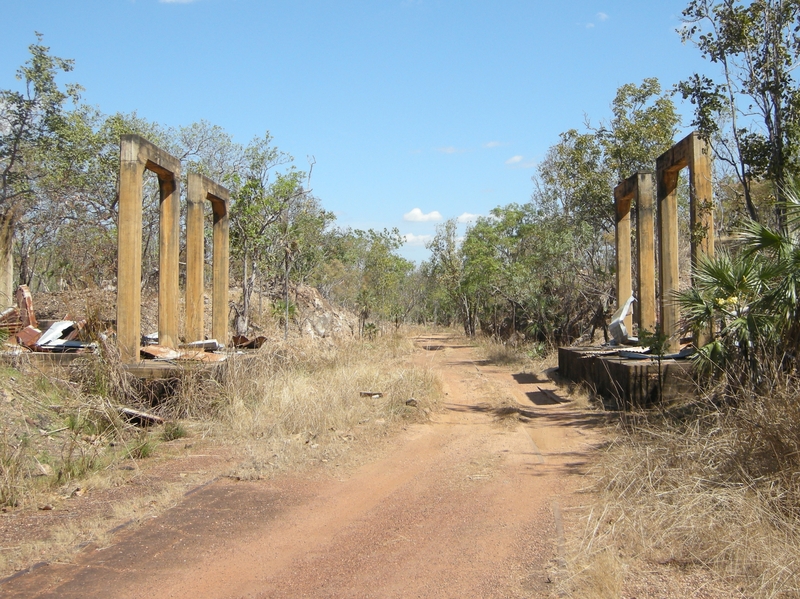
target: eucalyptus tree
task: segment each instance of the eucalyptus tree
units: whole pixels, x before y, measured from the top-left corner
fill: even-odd
[[[52,56],[48,47],[42,45],[42,36],[37,33],[37,42],[29,45],[30,59],[15,73],[23,89],[0,90],[0,291],[4,296],[1,301],[8,301],[13,287],[13,266],[12,245],[17,224],[28,212],[37,198],[39,184],[48,171],[46,163],[57,151],[62,141],[60,135],[65,123],[65,114],[70,105],[78,102],[80,87],[73,84],[60,87],[56,77],[73,69],[73,61]]]
[[[793,74],[800,58],[800,2],[796,0],[756,0],[746,3],[739,0],[692,0],[683,12],[685,24],[681,32],[683,40],[693,42],[704,57],[720,69],[719,76],[715,78],[695,73],[676,88],[695,105],[694,125],[711,142],[716,157],[731,168],[739,181],[747,210],[753,221],[762,219],[752,195],[752,184],[766,177],[774,184],[776,222],[784,230],[787,225],[784,209],[784,190],[789,179],[798,172],[797,156],[800,119],[800,91]]]

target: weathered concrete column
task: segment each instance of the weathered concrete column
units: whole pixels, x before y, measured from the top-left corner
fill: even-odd
[[[203,296],[204,282],[204,214],[203,203],[210,200],[213,213],[213,263],[212,267],[213,279],[212,302],[212,336],[223,345],[227,343],[228,324],[229,252],[229,222],[228,217],[229,191],[201,174],[189,173],[188,180],[189,211],[187,215],[187,286],[186,295],[187,317],[187,341],[203,340],[204,336],[203,316],[204,312]]]
[[[710,149],[707,143],[699,138],[694,132],[691,136],[691,154],[689,158],[690,194],[691,248],[692,266],[696,266],[700,255],[714,256],[714,224],[713,220],[712,171]]]
[[[656,296],[655,273],[655,223],[653,177],[652,173],[646,172],[636,173],[637,182],[635,198],[637,215],[637,235],[638,277],[639,329],[654,332],[656,327]]]
[[[159,287],[159,343],[171,347],[177,345],[179,280],[178,275],[179,256],[180,176],[180,161],[137,135],[123,135],[120,141],[120,159],[117,304],[117,339],[122,363],[136,363],[139,359],[139,343],[141,332],[141,276],[143,175],[146,169],[158,175],[160,192]]]
[[[159,345],[175,348],[178,344],[178,331],[179,325],[178,308],[180,291],[179,286],[180,196],[179,181],[179,172],[170,177],[159,176],[160,201],[159,270],[158,316],[159,336]]]
[[[661,331],[668,337],[667,346],[668,351],[673,352],[679,350],[679,308],[674,299],[674,295],[679,289],[679,266],[677,192],[677,185],[679,169],[669,170],[658,170],[658,194],[659,247],[660,265],[659,275],[660,283]]]
[[[123,136],[121,140],[121,149],[119,191],[118,260],[117,287],[117,343],[122,363],[134,363],[139,361],[141,318],[141,261],[142,239],[142,192],[145,161],[140,161],[138,140],[132,136]]]
[[[13,249],[13,210],[8,210],[4,216],[0,219],[0,306],[7,307],[14,304],[15,291],[14,278]]]
[[[212,309],[212,335],[219,343],[227,344],[229,303],[228,299],[229,287],[229,205],[227,190],[224,195],[220,193],[217,197],[221,200],[212,202],[213,216],[213,286]]]
[[[199,176],[193,173],[188,174],[188,183],[186,229],[186,293],[185,297],[186,315],[186,322],[185,333],[187,342],[199,341],[204,339],[204,304],[203,300],[204,282],[204,202],[205,196],[202,180]]]
[[[621,199],[615,198],[616,265],[617,299],[617,309],[623,306],[632,293],[632,279],[631,270],[632,266],[631,245],[631,221],[630,214],[631,202],[630,195]],[[632,336],[632,313],[628,313],[623,322],[628,334]]]

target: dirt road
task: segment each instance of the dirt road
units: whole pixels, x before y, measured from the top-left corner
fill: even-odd
[[[554,594],[553,578],[563,540],[562,510],[573,502],[586,461],[597,439],[594,419],[538,390],[555,388],[533,376],[481,363],[472,349],[444,336],[420,338],[418,360],[442,373],[446,407],[428,423],[409,426],[393,441],[393,449],[370,463],[338,476],[313,472],[258,482],[218,481],[189,493],[177,506],[136,529],[119,533],[111,546],[101,549],[88,547],[69,564],[50,564],[0,584],[0,597],[234,598],[243,597],[426,597],[547,597]],[[503,396],[514,399],[498,411]]]

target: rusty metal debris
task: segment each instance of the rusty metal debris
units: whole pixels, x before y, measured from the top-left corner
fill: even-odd
[[[53,323],[39,338],[32,347],[36,351],[53,351],[62,352],[83,350],[89,345],[76,339],[86,323],[86,320],[78,321],[63,320]]]
[[[17,332],[16,337],[17,343],[22,346],[28,348],[33,349],[36,343],[42,335],[41,331],[31,326],[28,326]]]
[[[143,358],[161,361],[175,361],[179,360],[194,361],[212,363],[224,361],[227,357],[226,355],[199,350],[177,350],[159,345],[148,345],[140,348],[140,352]]]
[[[39,324],[34,313],[32,296],[27,286],[20,284],[15,295],[17,306],[9,308],[0,313],[0,331],[5,331],[9,338],[13,339],[19,346],[35,352],[73,352],[85,350],[90,345],[78,340],[80,332],[86,324],[86,320],[76,321],[66,320],[54,322],[44,333],[39,329]]]
[[[214,351],[222,349],[223,346],[215,339],[210,339],[206,340],[196,341],[192,342],[179,345],[180,348],[185,348],[197,351]]]
[[[264,336],[259,336],[253,339],[250,339],[241,335],[233,335],[233,346],[240,349],[259,349],[268,339]]]
[[[140,351],[143,357],[147,359],[164,360],[176,360],[181,357],[181,352],[167,347],[155,344],[151,344],[141,348]]]

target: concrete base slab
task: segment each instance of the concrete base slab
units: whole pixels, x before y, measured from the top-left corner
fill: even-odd
[[[611,406],[617,409],[629,409],[635,407],[647,407],[658,404],[659,365],[657,359],[653,358],[648,360],[626,359],[610,353],[607,349],[599,347],[563,347],[558,350],[559,375],[574,382],[585,384]],[[683,395],[696,393],[697,388],[693,376],[692,363],[688,360],[663,359],[661,363],[662,401],[667,402]]]

